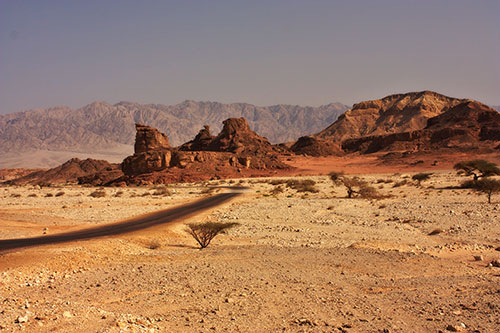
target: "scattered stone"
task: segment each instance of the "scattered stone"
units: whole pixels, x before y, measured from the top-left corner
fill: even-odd
[[[15,323],[26,323],[28,320],[28,316],[27,314],[24,316],[18,316],[15,321]]]
[[[427,235],[435,235],[439,234],[443,232],[443,230],[439,228],[437,228],[433,230]]]
[[[496,267],[500,267],[500,259],[496,259],[490,262],[491,266]]]
[[[481,255],[475,255],[474,258],[475,261],[483,261],[484,259],[485,258]]]

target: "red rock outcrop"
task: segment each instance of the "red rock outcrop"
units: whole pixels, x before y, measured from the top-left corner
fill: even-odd
[[[169,141],[167,136],[156,129],[142,124],[136,124],[136,138],[134,146],[134,150],[135,154],[152,150],[165,149],[171,148]]]
[[[135,154],[124,159],[122,167],[127,183],[149,183],[177,181],[181,181],[186,179],[197,180],[221,177],[236,173],[242,174],[249,173],[244,170],[266,170],[285,169],[290,167],[280,161],[278,154],[284,148],[278,148],[270,144],[266,138],[261,137],[252,131],[244,118],[230,118],[223,122],[224,126],[218,136],[211,136],[209,127],[205,126],[194,139],[177,148],[168,146],[160,142],[168,142],[167,137],[156,130],[142,125],[137,126],[138,133],[137,137],[140,143],[136,143],[136,150]]]
[[[13,184],[34,184],[43,185],[48,184],[77,183],[81,177],[91,176],[97,174],[110,175],[107,180],[110,181],[122,175],[123,174],[117,165],[103,160],[99,160],[89,159],[81,160],[77,158],[73,158],[59,166],[48,170],[38,171],[22,177],[13,180],[8,183]]]

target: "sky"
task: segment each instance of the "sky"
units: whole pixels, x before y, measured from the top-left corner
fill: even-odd
[[[245,102],[257,105],[292,104],[317,106],[335,102],[349,104],[409,91],[432,90],[452,97],[473,98],[490,105],[500,105],[500,0],[364,0],[326,1],[306,0],[216,0],[142,1],[120,0],[43,1],[0,0],[0,113],[64,105],[77,108],[95,101],[176,104],[188,99],[199,101]]]

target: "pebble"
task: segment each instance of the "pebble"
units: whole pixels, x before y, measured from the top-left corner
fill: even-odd
[[[484,259],[482,255],[475,255],[474,258],[475,261],[483,261]]]
[[[28,315],[24,315],[26,316],[19,316],[17,317],[15,322],[18,323],[26,323],[28,320]]]
[[[74,316],[68,311],[64,311],[62,316],[65,318],[70,318]]]

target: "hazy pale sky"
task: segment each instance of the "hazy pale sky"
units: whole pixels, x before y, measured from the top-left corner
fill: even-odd
[[[0,0],[0,113],[62,105],[80,107],[97,100],[113,103],[124,100],[142,103],[176,104],[186,99],[228,102],[246,102],[258,105],[286,104],[319,105],[335,102],[350,104],[363,100],[379,98],[394,93],[423,90],[433,90],[450,96],[475,98],[487,104],[500,104],[500,1],[464,0],[368,0],[322,1],[268,0],[140,1],[118,0],[44,1]]]

